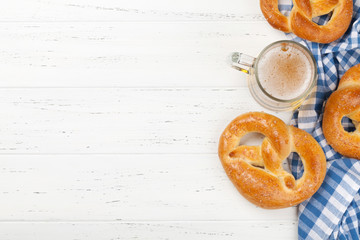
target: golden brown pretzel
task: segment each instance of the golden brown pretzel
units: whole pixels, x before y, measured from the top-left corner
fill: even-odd
[[[284,16],[278,9],[278,0],[260,0],[260,7],[266,19],[272,27],[273,27],[284,32],[291,32],[304,39],[315,42],[324,43],[329,43],[338,39],[345,33],[351,21],[353,12],[353,0],[293,0],[294,5],[292,9],[289,17]],[[324,25],[319,25],[313,22],[312,18],[330,13],[332,11],[332,16],[329,22]]]
[[[324,179],[326,171],[326,161],[325,156],[320,146],[312,136],[304,131],[294,127],[286,125],[283,121],[276,117],[265,113],[255,112],[251,112],[239,116],[230,123],[224,131],[220,138],[218,153],[223,166],[228,176],[242,195],[254,204],[264,208],[281,208],[293,206],[300,203],[310,197],[318,190]],[[292,152],[297,152],[300,156],[304,165],[304,171],[303,176],[296,181],[293,176],[282,168],[282,162]],[[266,135],[261,146],[251,146],[239,145],[241,138],[249,132],[258,132]]]
[[[360,130],[359,126],[360,118],[360,64],[349,69],[341,79],[337,90],[332,93],[326,104],[323,119],[323,132],[327,141],[334,149],[334,150],[347,157],[360,159]],[[341,124],[342,117],[347,117],[351,119],[356,126],[356,130],[353,132],[349,132],[345,131]]]

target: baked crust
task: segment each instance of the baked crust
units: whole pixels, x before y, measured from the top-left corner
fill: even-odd
[[[239,116],[228,125],[220,137],[218,152],[221,161],[226,173],[240,193],[251,202],[263,208],[273,209],[293,206],[298,204],[309,198],[318,190],[324,179],[326,172],[326,159],[322,149],[313,137],[304,131],[294,127],[286,125],[282,120],[272,115],[261,112],[251,112]],[[289,173],[283,169],[282,163],[291,152],[297,152],[301,158],[304,165],[304,173],[302,177],[297,180]],[[251,146],[239,145],[241,138],[249,132],[258,132],[266,135],[261,146]]]
[[[313,42],[324,43],[330,43],[340,38],[345,33],[349,26],[352,18],[353,10],[353,0],[316,0],[312,1],[308,0],[293,0],[294,5],[289,17],[284,16],[278,9],[278,0],[260,0],[260,7],[263,14],[271,26],[284,32],[292,32],[302,38]],[[311,20],[315,17],[333,12],[330,21],[324,25],[318,25]]]
[[[323,119],[323,132],[327,141],[334,149],[334,150],[347,157],[351,158],[360,159],[360,131],[358,123],[360,122],[360,64],[349,69],[341,79],[337,90],[331,94],[326,104]],[[351,119],[357,128],[354,132],[349,132],[345,131],[341,124],[342,117],[347,117]]]

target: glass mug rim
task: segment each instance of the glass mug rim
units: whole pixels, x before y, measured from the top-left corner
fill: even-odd
[[[304,98],[311,93],[311,92],[313,88],[316,84],[318,76],[317,71],[317,66],[316,61],[313,55],[306,47],[299,43],[294,41],[288,40],[281,40],[272,43],[265,47],[255,59],[254,63],[253,68],[255,72],[255,78],[257,83],[260,88],[260,89],[266,96],[275,101],[285,103],[290,103],[298,101]],[[259,61],[261,58],[267,51],[269,49],[273,46],[282,43],[289,43],[294,44],[303,49],[309,55],[312,60],[312,62],[314,69],[311,83],[308,87],[303,93],[296,97],[291,99],[280,99],[273,96],[268,93],[263,87],[260,82],[258,74],[258,66]]]

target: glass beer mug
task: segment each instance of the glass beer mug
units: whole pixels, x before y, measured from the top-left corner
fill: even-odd
[[[245,54],[236,52],[232,54],[231,58],[232,62],[232,67],[245,73],[248,74],[248,87],[253,97],[261,106],[274,111],[283,111],[292,110],[300,106],[310,93],[316,84],[317,80],[317,67],[316,62],[311,52],[299,43],[292,41],[285,40],[272,43],[263,49],[257,58],[252,57]]]

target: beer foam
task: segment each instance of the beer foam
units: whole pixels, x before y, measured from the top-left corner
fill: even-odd
[[[311,83],[315,69],[312,64],[312,60],[305,50],[298,47],[283,43],[283,44],[275,46],[271,48],[261,56],[257,65],[257,71],[260,84],[267,93],[276,98],[284,100],[289,100],[298,97],[303,93],[304,93]]]

